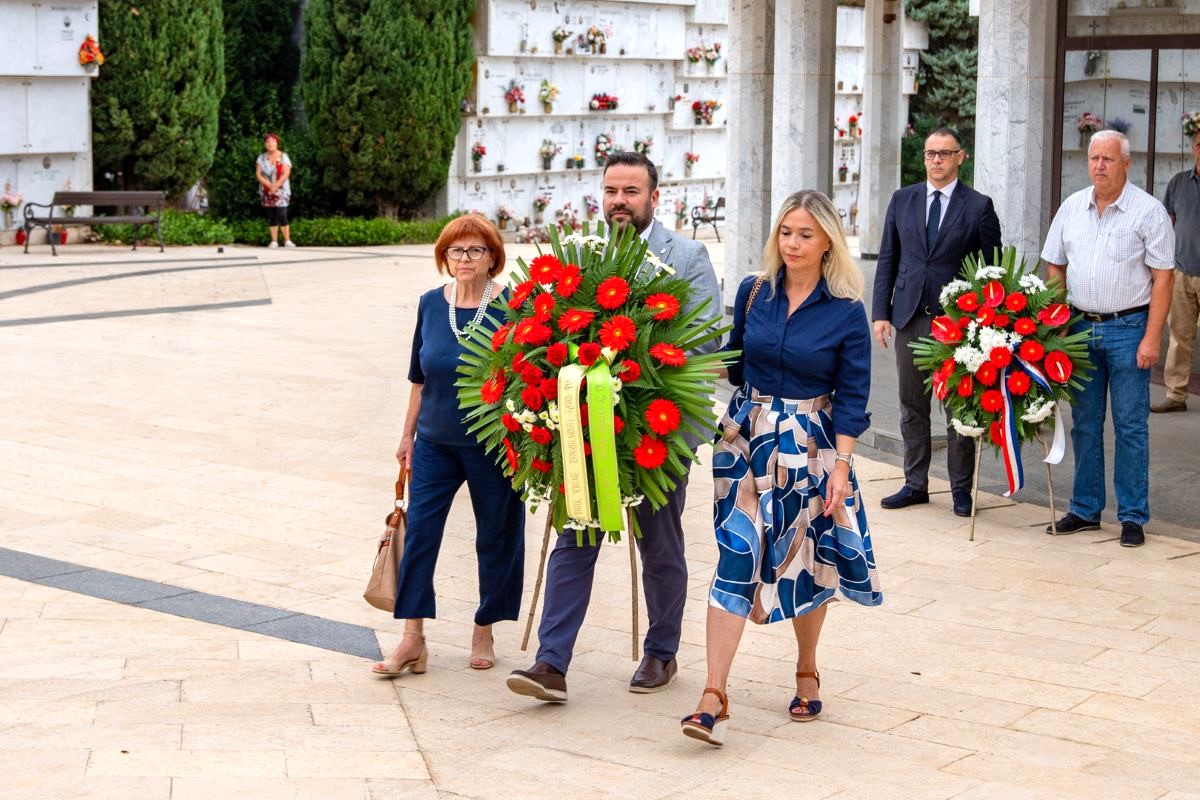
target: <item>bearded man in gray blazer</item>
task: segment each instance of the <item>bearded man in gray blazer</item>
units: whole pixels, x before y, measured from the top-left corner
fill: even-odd
[[[642,579],[649,623],[643,646],[644,656],[628,687],[632,693],[660,692],[674,681],[677,673],[676,654],[679,645],[688,574],[684,551],[684,533],[681,520],[688,483],[685,476],[667,496],[667,504],[654,512],[646,501],[635,509],[643,536],[636,540],[643,562]],[[562,702],[567,699],[566,674],[590,598],[599,545],[578,545],[574,530],[561,534],[548,560],[543,614],[539,628],[539,647],[534,666],[512,672],[506,683],[514,693],[545,701]],[[709,300],[707,311],[714,316],[722,313],[718,281],[704,244],[678,236],[653,219],[659,198],[657,169],[643,154],[624,152],[609,155],[604,170],[604,212],[606,221],[615,228],[632,226],[658,258],[674,267],[678,277],[691,283],[693,294],[682,314]],[[695,349],[699,353],[717,351],[721,343],[714,339]],[[701,443],[688,436],[689,445],[694,449]]]

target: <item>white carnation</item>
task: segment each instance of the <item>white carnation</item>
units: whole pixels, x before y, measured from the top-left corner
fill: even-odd
[[[1045,283],[1036,274],[1030,273],[1021,276],[1019,280],[1019,284],[1023,290],[1027,291],[1038,292],[1044,291],[1046,287]]]
[[[948,305],[956,296],[971,288],[971,284],[966,281],[959,279],[955,279],[945,285],[939,296],[939,303],[944,307]]]
[[[990,280],[999,279],[1003,277],[1005,273],[1003,267],[995,265],[979,267],[975,274],[975,279],[980,281],[985,280]]]
[[[1031,404],[1021,418],[1024,422],[1035,423],[1042,422],[1054,412],[1057,403],[1051,398]]]
[[[981,436],[984,432],[983,428],[966,425],[955,418],[951,420],[951,425],[959,435],[973,438]]]
[[[987,360],[987,355],[982,351],[968,345],[961,345],[954,352],[954,360],[958,363],[964,365],[973,375]]]

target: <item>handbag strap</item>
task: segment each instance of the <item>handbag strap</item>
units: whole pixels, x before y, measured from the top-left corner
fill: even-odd
[[[405,499],[406,491],[406,486],[410,477],[410,471],[405,467],[401,465],[397,480],[395,484],[395,490],[396,500],[398,504]]]
[[[765,276],[759,276],[756,279],[751,289],[745,305],[744,316],[748,317],[749,311],[766,278]]]

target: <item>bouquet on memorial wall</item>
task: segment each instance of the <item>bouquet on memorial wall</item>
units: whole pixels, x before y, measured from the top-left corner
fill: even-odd
[[[79,63],[84,66],[90,65],[94,65],[98,66],[104,64],[105,58],[97,42],[93,36],[89,34],[85,38],[79,49],[78,53]]]
[[[697,152],[687,151],[685,154],[685,162],[689,165],[693,165],[700,160],[700,156]]]
[[[634,151],[643,155],[647,155],[652,148],[654,143],[653,136],[647,136],[641,139],[635,139],[633,146]]]
[[[602,93],[592,95],[593,96],[589,103],[589,108],[594,111],[611,110],[617,110],[619,101],[618,96],[610,95]]]
[[[551,199],[548,194],[541,194],[534,198],[533,205],[535,211],[540,212],[544,211],[549,206]]]
[[[1069,307],[1059,301],[1059,288],[1047,285],[1018,258],[1014,247],[1005,247],[998,266],[966,257],[961,277],[944,286],[939,299],[944,313],[932,320],[931,335],[910,344],[917,367],[929,373],[927,381],[934,397],[950,411],[952,428],[961,436],[982,437],[998,450],[1005,464],[1010,496],[1024,485],[1019,445],[1036,437],[1046,425],[1053,425],[1055,442],[1052,452],[1060,461],[1064,430],[1057,413],[1059,402],[1070,403],[1074,392],[1080,390],[1092,367],[1087,352],[1088,331],[1069,332],[1073,319]]]
[[[611,135],[606,133],[602,133],[597,135],[594,148],[594,156],[598,166],[605,166],[609,153],[617,150],[613,144]]]
[[[697,46],[686,49],[686,57],[689,63],[695,64],[700,62],[704,57],[704,50],[703,46]]]
[[[528,263],[519,258],[513,272],[516,283],[506,301],[496,300],[507,320],[493,335],[478,327],[469,328],[459,369],[459,401],[471,432],[489,449],[531,506],[548,503],[554,528],[575,530],[594,544],[598,530],[619,541],[628,510],[646,501],[657,510],[696,458],[683,433],[707,440],[715,431],[712,407],[713,380],[731,353],[694,354],[687,352],[726,333],[719,311],[704,303],[690,312],[683,311],[694,291],[689,282],[676,277],[672,267],[658,259],[631,227],[610,230],[602,223],[583,223],[582,232],[563,236],[551,227],[551,248]]]
[[[539,151],[539,155],[544,159],[549,159],[560,153],[563,148],[552,140],[544,139]]]
[[[561,43],[568,39],[572,35],[572,31],[570,31],[561,26],[558,26],[553,30],[552,35],[553,40],[558,43]]]
[[[1089,112],[1084,112],[1077,118],[1076,125],[1079,132],[1085,134],[1092,134],[1100,130],[1103,126],[1103,119]]]
[[[720,58],[721,43],[715,41],[711,47],[705,47],[703,50],[703,57],[707,64],[710,66],[714,65]]]
[[[6,182],[3,194],[0,197],[0,211],[10,212],[19,207],[23,203],[23,198],[21,194],[12,190],[10,182]]]
[[[505,99],[510,105],[517,104],[523,104],[525,101],[525,96],[523,90],[523,86],[514,79],[512,79],[505,91]]]
[[[1182,115],[1182,126],[1184,134],[1190,137],[1194,137],[1197,132],[1200,132],[1200,111]]]
[[[552,104],[558,98],[560,91],[556,84],[551,83],[544,79],[541,82],[539,90],[539,100],[544,104]]]

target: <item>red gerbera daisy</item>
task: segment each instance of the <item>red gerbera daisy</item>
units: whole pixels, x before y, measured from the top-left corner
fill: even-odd
[[[565,298],[571,296],[578,289],[581,284],[582,280],[579,266],[574,264],[568,264],[563,266],[560,272],[556,287],[556,291],[558,295]]]
[[[537,286],[535,281],[529,280],[521,283],[514,287],[508,303],[509,308],[516,309],[520,307],[529,297]]]
[[[511,432],[515,432],[521,429],[521,425],[511,413],[504,413],[501,418],[501,422],[506,429]]]
[[[639,444],[634,450],[635,461],[640,466],[646,469],[654,469],[659,467],[665,462],[667,455],[667,446],[661,441],[648,434],[643,434]]]
[[[619,376],[624,383],[631,383],[637,381],[640,376],[640,366],[635,360],[627,359],[622,362]]]
[[[536,387],[530,386],[521,391],[521,401],[525,406],[534,411],[538,411],[542,408],[544,401],[543,396]]]
[[[559,278],[563,265],[553,254],[546,254],[534,258],[530,265],[530,278],[540,284],[552,283]]]
[[[661,398],[652,401],[648,406],[645,412],[645,417],[648,427],[655,433],[661,436],[665,436],[676,430],[680,426],[681,415],[677,406],[669,400]]]
[[[513,323],[509,322],[502,325],[494,332],[492,339],[492,348],[494,352],[498,352],[504,345],[507,342],[508,336],[513,327]]]
[[[599,336],[601,344],[618,352],[630,346],[636,338],[637,332],[636,325],[629,317],[616,315],[601,325]]]
[[[533,426],[529,432],[531,440],[540,445],[549,445],[552,439],[552,434],[547,428],[540,426]]]
[[[597,303],[606,310],[614,310],[626,301],[630,292],[629,284],[622,278],[615,276],[603,280],[597,288]]]
[[[569,353],[566,343],[557,342],[549,346],[546,353],[546,358],[549,363],[554,366],[561,366],[565,361]]]
[[[577,355],[580,364],[587,366],[593,365],[600,355],[600,347],[597,343],[587,342],[579,346]]]
[[[547,473],[551,470],[553,466],[552,462],[546,461],[535,457],[531,462],[532,468],[543,473]]]
[[[1003,395],[999,390],[991,389],[983,392],[980,397],[980,407],[985,411],[991,413],[997,413],[1001,411],[1003,407]]]
[[[497,370],[492,377],[484,381],[480,390],[480,395],[483,402],[490,404],[498,402],[502,397],[505,386],[505,382],[503,374]]]
[[[1017,371],[1010,374],[1007,380],[1007,385],[1010,392],[1015,395],[1021,396],[1026,394],[1031,389],[1031,380],[1028,374],[1023,371]]]
[[[523,319],[517,323],[513,338],[516,343],[534,346],[539,346],[548,342],[553,335],[550,327],[532,319]]]
[[[557,323],[559,328],[564,332],[569,334],[582,330],[590,325],[595,316],[594,312],[581,309],[570,309],[559,317]]]
[[[540,292],[537,297],[533,298],[533,318],[540,322],[548,322],[550,319],[550,312],[554,310],[554,296],[548,292]]]
[[[680,308],[680,302],[675,296],[667,293],[658,293],[648,296],[645,303],[647,309],[653,312],[653,319],[660,321],[668,320],[674,317],[678,312]]]
[[[515,474],[518,469],[519,463],[516,451],[510,440],[506,437],[503,441],[505,448],[505,452],[510,472]]]
[[[1020,317],[1014,324],[1013,328],[1016,333],[1025,336],[1035,333],[1037,329],[1037,322],[1033,319],[1029,317]]]
[[[683,366],[686,362],[686,356],[683,350],[672,344],[661,342],[654,345],[650,348],[650,354],[662,364],[666,366]]]

